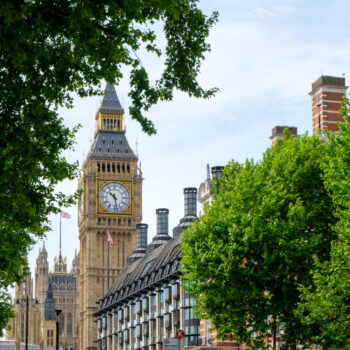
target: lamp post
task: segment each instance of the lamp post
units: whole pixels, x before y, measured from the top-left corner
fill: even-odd
[[[28,308],[29,304],[28,293],[26,295],[26,316],[25,333],[25,350],[28,350]]]
[[[56,319],[56,350],[59,350],[59,322],[58,318],[60,314],[62,311],[63,310],[55,309]]]
[[[29,298],[28,293],[26,293],[25,298],[19,299],[16,300],[16,304],[22,306],[23,304],[21,303],[25,301],[25,350],[28,350],[28,341],[29,333],[28,329],[29,325]],[[33,305],[31,306],[34,306],[38,304],[38,301],[35,299],[31,299],[32,302],[33,300]],[[21,341],[19,341],[19,344],[21,344]]]

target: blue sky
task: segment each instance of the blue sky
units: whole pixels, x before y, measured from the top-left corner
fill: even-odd
[[[259,159],[266,148],[270,146],[271,129],[277,125],[297,126],[300,134],[311,130],[311,103],[309,93],[312,84],[321,74],[340,76],[344,74],[349,84],[350,78],[350,26],[348,17],[350,10],[350,1],[248,0],[208,0],[199,2],[199,6],[207,13],[217,9],[220,13],[219,22],[212,31],[209,39],[212,49],[202,66],[200,80],[204,88],[219,87],[220,91],[217,96],[209,100],[192,99],[181,93],[176,93],[173,101],[155,106],[146,114],[155,124],[159,134],[151,137],[143,134],[139,125],[126,115],[127,138],[134,151],[136,139],[144,177],[143,196],[143,222],[149,224],[149,241],[155,234],[155,209],[162,207],[169,208],[170,232],[183,215],[183,187],[198,187],[205,178],[207,162],[212,166],[223,165],[233,159],[243,162],[247,158]],[[69,159],[82,161],[84,152],[88,152],[95,128],[95,113],[101,97],[76,99],[74,110],[59,110],[67,125],[73,126],[80,122],[82,126],[77,136],[76,151],[64,154]],[[77,218],[77,209],[73,207],[64,209],[72,215],[71,220],[62,220],[62,236],[63,254],[67,256],[69,269],[75,248],[79,249]],[[58,249],[59,216],[52,216],[52,232],[48,233],[46,244],[51,269]],[[140,52],[144,64],[155,80],[162,66],[155,59]],[[128,96],[128,78],[124,78],[116,89],[126,111],[130,103]],[[77,181],[60,184],[58,189],[70,194],[77,188]],[[32,272],[40,243],[34,247],[29,256]]]

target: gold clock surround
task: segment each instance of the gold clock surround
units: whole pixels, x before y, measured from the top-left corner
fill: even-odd
[[[112,179],[114,180],[105,180],[99,179],[97,182],[96,200],[98,204],[97,207],[97,213],[99,214],[106,215],[121,216],[128,215],[132,215],[132,202],[133,198],[132,193],[132,181],[118,180]],[[100,193],[103,187],[110,183],[118,183],[124,186],[127,190],[128,191],[130,200],[126,208],[122,211],[115,213],[117,212],[112,212],[105,209],[102,205],[100,201]]]

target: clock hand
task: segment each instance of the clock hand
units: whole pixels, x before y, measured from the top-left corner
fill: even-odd
[[[117,205],[117,199],[115,195],[116,194],[114,194],[110,192],[109,193],[113,198],[115,202],[116,207]]]

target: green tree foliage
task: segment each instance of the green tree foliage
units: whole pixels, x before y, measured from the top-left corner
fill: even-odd
[[[200,66],[205,54],[210,48],[206,41],[210,29],[217,19],[217,12],[208,17],[197,7],[197,0],[102,0],[96,1],[62,0],[5,0],[0,2],[0,130],[0,238],[0,287],[3,291],[11,284],[20,280],[22,267],[29,246],[48,230],[48,214],[58,211],[58,207],[70,204],[74,201],[74,196],[66,196],[61,193],[55,193],[54,188],[57,183],[65,179],[72,179],[77,176],[77,164],[69,164],[61,153],[73,147],[73,140],[76,129],[70,130],[64,126],[57,113],[58,106],[72,107],[72,92],[82,97],[101,93],[100,86],[101,79],[117,84],[122,77],[122,70],[125,66],[130,68],[131,100],[130,115],[140,122],[144,131],[153,135],[156,131],[152,122],[143,116],[144,112],[160,100],[171,100],[174,88],[183,91],[191,96],[208,98],[214,94],[216,89],[203,90],[197,82]],[[138,55],[141,47],[158,56],[164,55],[164,71],[153,85]],[[166,45],[163,53],[157,48],[155,26],[159,23],[163,23]],[[1,308],[0,318],[3,322],[8,316],[7,307]],[[0,302],[6,302],[6,293],[0,293]]]
[[[294,312],[300,300],[299,285],[308,286],[312,284],[312,272],[315,268],[314,259],[325,261],[329,259],[330,243],[334,236],[331,226],[336,222],[332,200],[323,182],[324,171],[323,162],[328,145],[318,136],[294,138],[285,131],[283,141],[279,141],[265,152],[261,161],[255,162],[248,160],[243,164],[232,161],[225,167],[223,176],[219,181],[215,181],[214,200],[201,219],[184,233],[182,249],[182,271],[188,283],[188,291],[194,295],[199,316],[213,321],[213,326],[222,337],[225,333],[235,334],[238,340],[250,345],[254,349],[266,349],[272,347],[265,342],[272,337],[272,330],[281,325],[284,331],[282,337],[286,344],[286,348],[295,349],[297,344],[301,344],[318,330],[301,324],[298,316]]]
[[[350,177],[350,103],[348,99],[343,101],[341,113],[345,120],[344,123],[339,124],[340,133],[328,134],[329,150],[325,163],[325,182],[328,190],[332,197],[336,211],[336,215],[339,220],[334,228],[337,237],[332,243],[330,260],[322,263],[317,260],[317,269],[314,273],[314,285],[308,289],[303,286],[303,301],[299,308],[299,313],[304,324],[318,328],[319,334],[311,338],[311,343],[322,345],[326,349],[350,349],[350,219],[350,189],[349,185]]]

